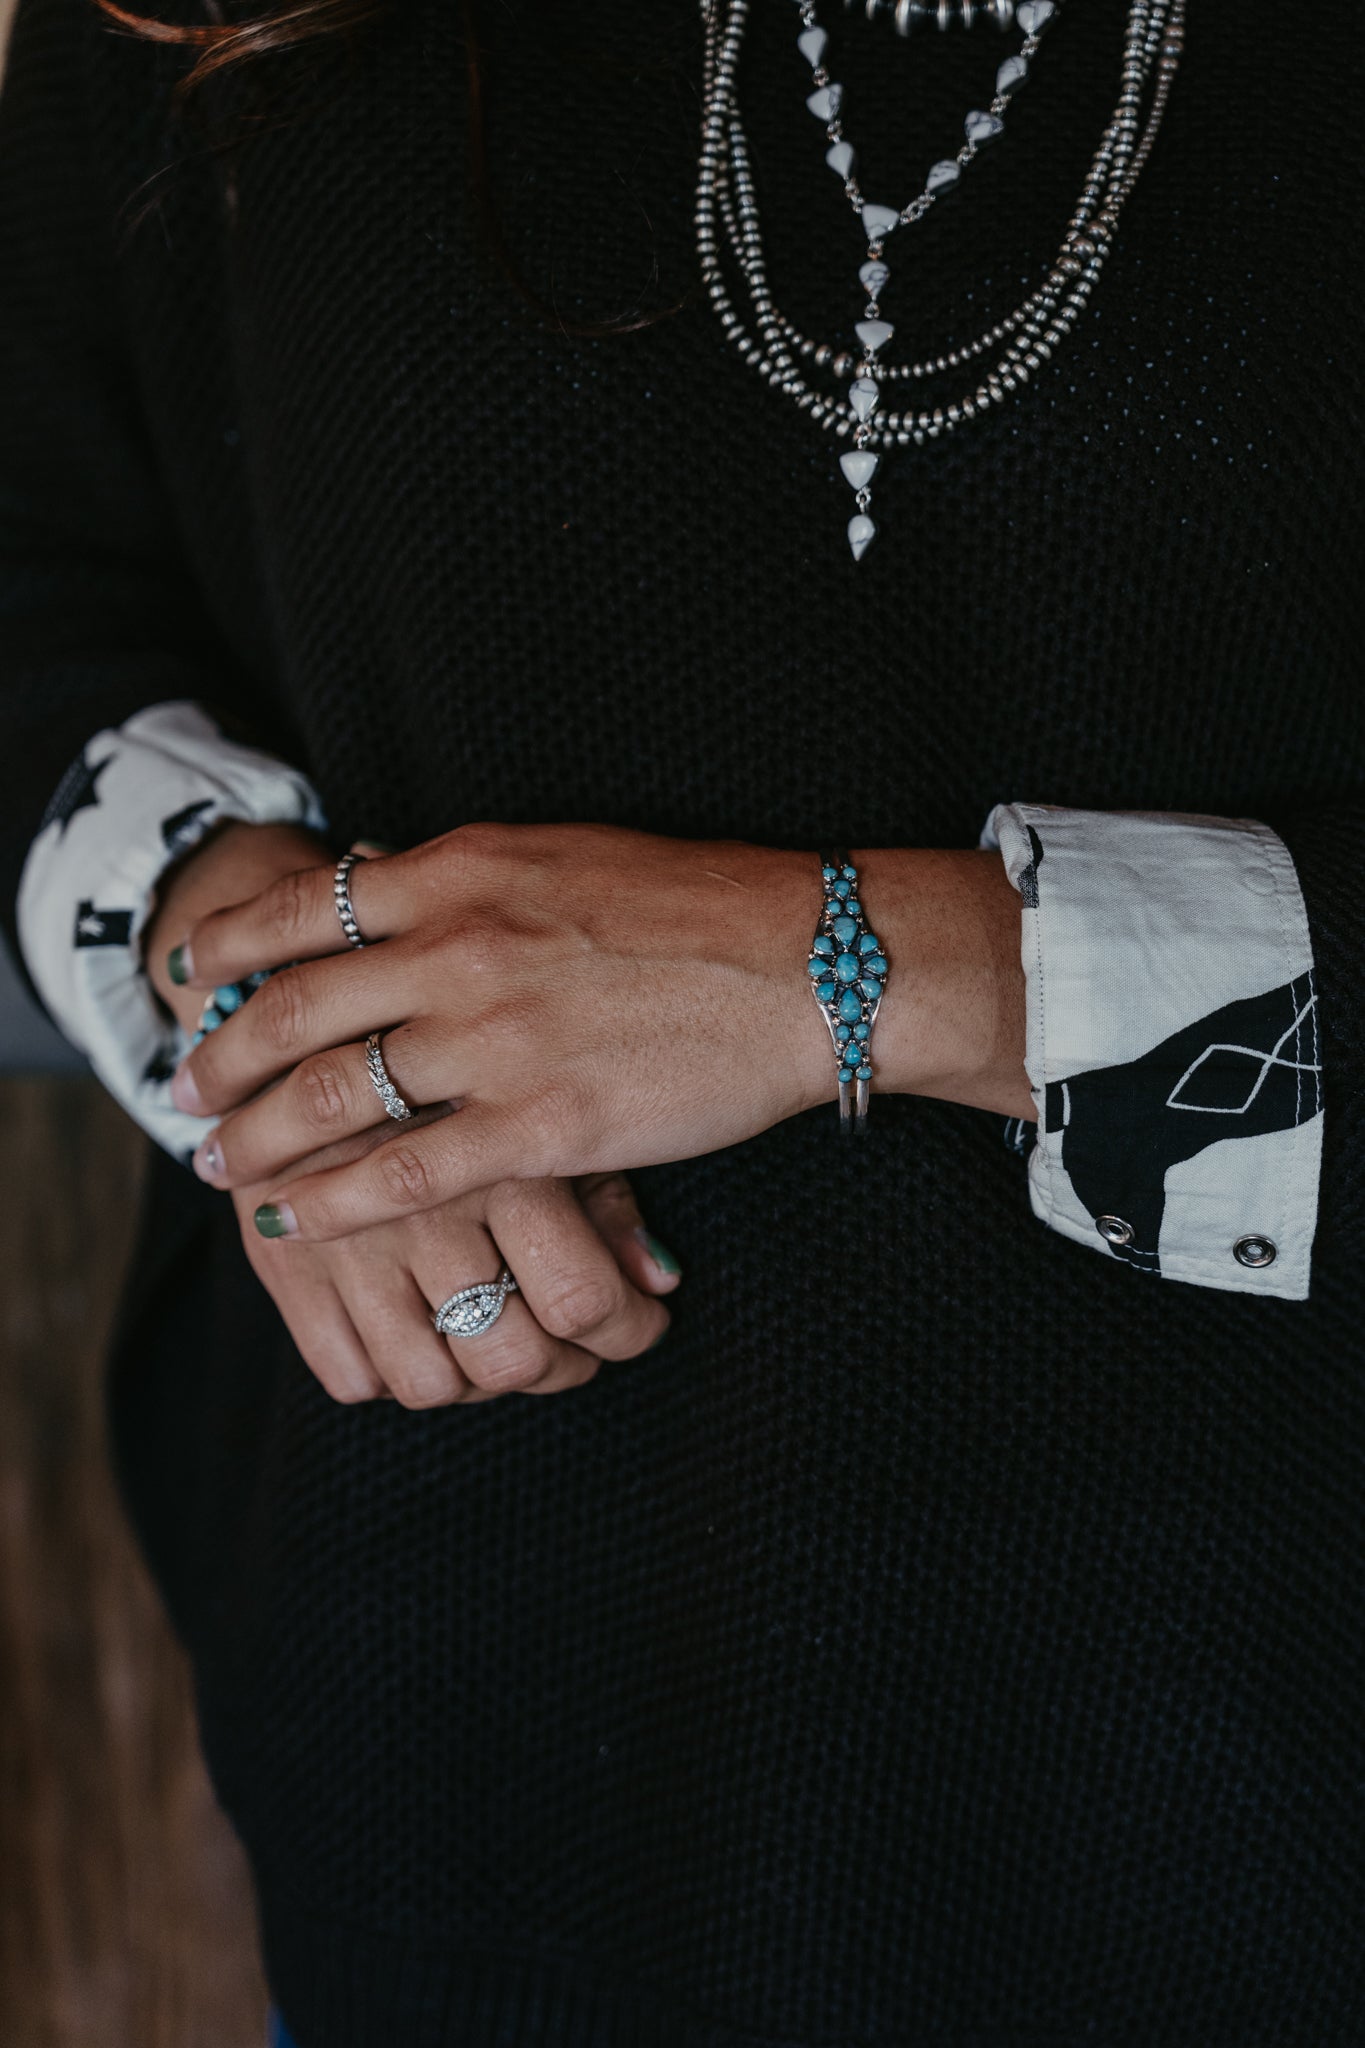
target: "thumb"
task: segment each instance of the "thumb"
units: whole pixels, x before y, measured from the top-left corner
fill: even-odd
[[[622,1173],[583,1176],[575,1183],[578,1197],[595,1228],[614,1255],[624,1274],[644,1293],[659,1296],[672,1292],[678,1286],[682,1271],[677,1257],[645,1228],[630,1182]]]

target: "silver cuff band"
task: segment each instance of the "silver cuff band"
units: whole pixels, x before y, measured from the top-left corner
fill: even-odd
[[[409,1120],[415,1113],[413,1107],[406,1102],[389,1075],[381,1049],[381,1033],[375,1032],[366,1039],[365,1056],[370,1080],[388,1116],[399,1121]]]
[[[334,901],[341,927],[348,942],[353,948],[361,948],[366,944],[355,917],[349,890],[349,875],[352,867],[363,857],[354,852],[347,852],[338,862],[334,871],[333,882]]]
[[[497,1280],[466,1287],[449,1297],[432,1315],[432,1324],[439,1334],[449,1337],[472,1337],[485,1333],[499,1317],[509,1294],[518,1291],[517,1282],[505,1266]]]

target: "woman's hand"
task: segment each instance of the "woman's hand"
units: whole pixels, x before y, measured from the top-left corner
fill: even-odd
[[[228,1111],[285,1074],[272,1092],[224,1119],[202,1164],[218,1185],[252,1184],[331,1140],[386,1121],[365,1067],[363,1038],[378,1029],[392,1080],[411,1104],[457,1103],[459,1113],[395,1137],[353,1167],[292,1182],[286,1199],[307,1238],[329,1239],[512,1177],[560,1178],[709,1151],[765,1128],[829,1090],[829,1048],[801,983],[818,905],[818,870],[810,857],[740,845],[677,842],[604,827],[514,828],[467,826],[408,854],[364,862],[351,871],[352,900],[368,946],[352,952],[341,938],[329,877],[313,871],[276,883],[255,902],[205,919],[188,934],[190,983],[201,988],[309,955],[330,955],[276,974],[187,1060],[173,1089],[181,1105]]]
[[[177,1102],[198,1114],[228,1113],[198,1161],[205,1178],[233,1187],[275,1180],[257,1227],[321,1242],[436,1205],[507,1178],[558,1178],[690,1156],[741,1140],[835,1092],[831,1047],[806,983],[805,960],[821,902],[816,856],[737,844],[676,841],[610,828],[474,826],[352,870],[351,890],[366,949],[344,947],[327,875],[316,870],[278,880],[253,902],[206,918],[191,930],[181,965],[197,989],[293,960],[190,1056],[173,1085]],[[886,944],[893,970],[874,1049],[880,1083],[1027,1114],[1017,900],[996,854],[879,853],[868,858],[868,912]],[[359,1162],[279,1183],[276,1176],[320,1144],[385,1122],[365,1067],[363,1039],[378,1030],[394,1083],[412,1104],[454,1104],[459,1113],[395,1135]]]
[[[264,1239],[251,1224],[261,1189],[241,1188],[233,1194],[247,1255],[313,1373],[331,1397],[346,1404],[391,1395],[409,1409],[487,1400],[508,1392],[548,1394],[580,1385],[596,1376],[602,1359],[631,1359],[659,1342],[670,1320],[658,1297],[678,1285],[676,1262],[644,1232],[629,1184],[617,1174],[577,1182],[511,1181],[335,1243],[292,1247]],[[461,1287],[496,1278],[504,1263],[519,1283],[493,1326],[477,1337],[445,1339],[431,1326],[430,1313]],[[366,1142],[356,1141],[320,1156],[319,1164],[338,1164]]]

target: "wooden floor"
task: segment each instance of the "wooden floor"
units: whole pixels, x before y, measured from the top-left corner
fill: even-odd
[[[100,1353],[128,1242],[145,1141],[93,1083],[83,1079],[0,1079],[0,1746],[0,2039],[6,2048],[262,2048],[265,2007],[241,1852],[214,1803],[198,1754],[185,1669],[119,1513],[102,1443]]]

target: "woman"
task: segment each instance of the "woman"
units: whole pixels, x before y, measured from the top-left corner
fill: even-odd
[[[79,0],[21,0],[3,116],[6,814],[19,941],[43,999],[161,1143],[112,1378],[115,1437],[128,1504],[195,1666],[206,1756],[253,1862],[270,1984],[298,2048],[1187,2044],[1349,2041],[1362,2011],[1360,1150],[1363,744],[1355,654],[1360,343],[1348,276],[1356,129],[1324,120],[1355,55],[1344,16],[1285,17],[1275,50],[1225,12],[1132,7],[968,9],[940,35],[913,10],[522,5],[461,16],[428,0],[137,21]],[[1001,327],[1052,268],[1051,300]]]

